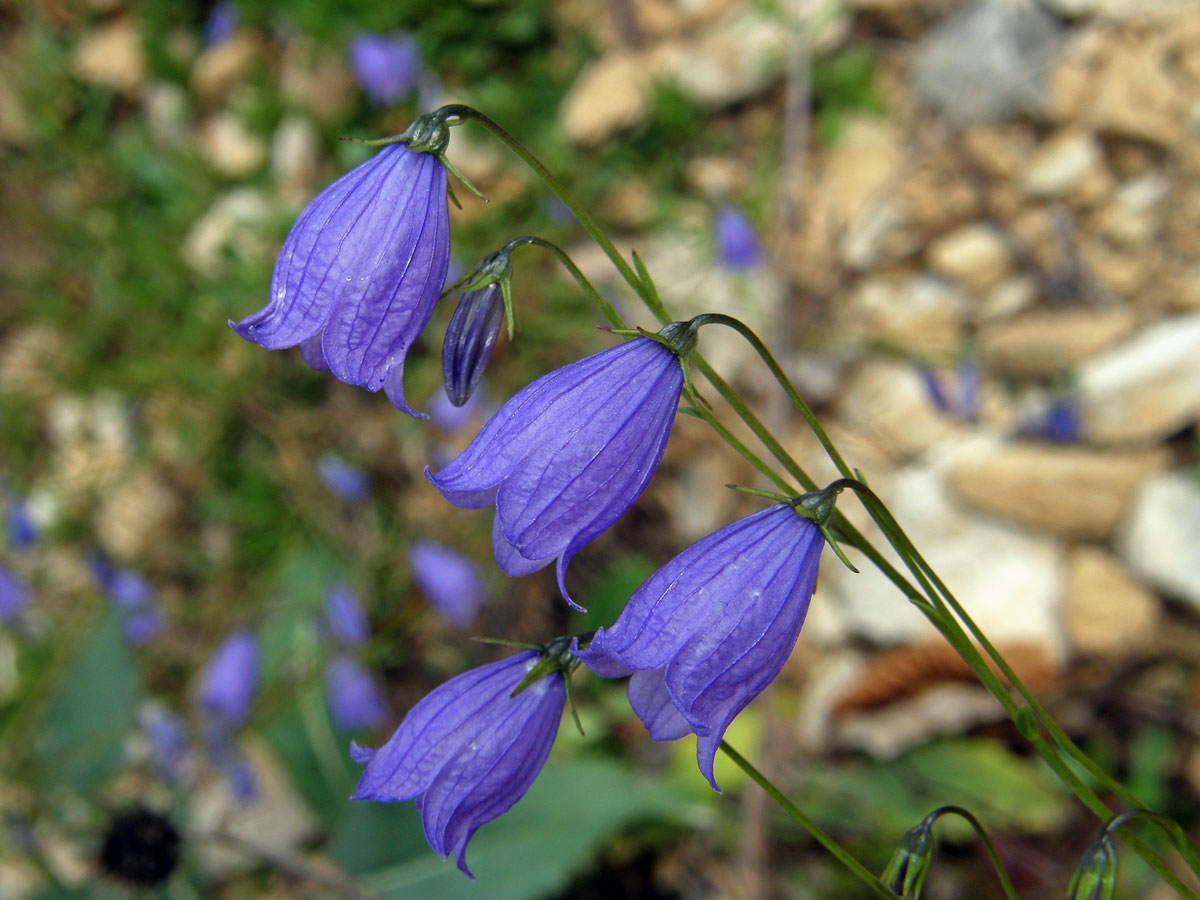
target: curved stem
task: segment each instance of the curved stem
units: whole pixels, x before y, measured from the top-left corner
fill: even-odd
[[[895,900],[895,895],[883,885],[881,881],[868,870],[809,818],[791,801],[761,772],[726,741],[722,740],[719,749],[757,784],[795,821],[799,824],[819,843],[858,879],[871,889],[874,894],[887,900]]]
[[[1019,900],[1018,896],[1005,869],[997,851],[985,828],[975,815],[965,808],[953,804],[940,807],[929,814],[923,822],[930,826],[943,815],[952,814],[964,819],[970,824],[983,844],[1007,898],[1011,900]]]
[[[510,250],[521,245],[534,245],[547,250],[553,254],[575,279],[598,307],[610,324],[618,328],[626,328],[625,322],[610,302],[601,295],[565,251],[553,243],[537,236],[527,235],[510,241],[503,249]]]

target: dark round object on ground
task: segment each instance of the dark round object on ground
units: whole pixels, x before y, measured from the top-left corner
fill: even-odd
[[[180,857],[181,835],[173,823],[164,815],[141,806],[135,806],[117,813],[105,834],[99,857],[99,864],[104,871],[114,877],[132,884],[142,886],[155,886],[165,882],[177,866]]]

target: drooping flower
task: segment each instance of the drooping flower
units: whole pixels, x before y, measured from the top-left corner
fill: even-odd
[[[336,640],[345,648],[354,648],[362,646],[369,639],[369,625],[367,617],[357,596],[341,583],[329,586],[326,597],[325,614],[325,624]]]
[[[360,32],[349,42],[348,53],[350,64],[356,80],[372,103],[382,106],[398,102],[413,91],[421,71],[421,55],[415,39],[408,34],[398,33],[388,36],[367,32]]]
[[[367,670],[355,660],[345,655],[337,655],[330,660],[325,669],[326,691],[333,723],[342,731],[354,731],[361,728],[371,728],[379,726],[387,718],[387,708],[380,688]]]
[[[558,582],[564,598],[571,602],[564,583],[565,568],[576,552],[612,525],[637,500],[658,467],[671,429],[683,383],[680,355],[694,349],[695,333],[686,323],[671,323],[660,332],[673,346],[642,336],[549,373],[515,394],[489,421],[462,454],[436,474],[425,473],[448,501],[466,509],[496,504],[492,543],[499,567],[511,576],[530,574],[557,559]]]
[[[237,729],[247,718],[257,690],[259,674],[259,653],[256,640],[250,632],[240,629],[228,636],[210,659],[202,673],[196,693],[196,701],[202,712],[220,729],[229,732]]]
[[[454,851],[459,869],[470,876],[465,857],[466,846],[477,829],[508,810],[524,795],[543,766],[556,735],[566,699],[566,682],[561,671],[551,671],[512,697],[514,690],[539,662],[540,652],[528,651],[469,671],[439,686],[411,709],[388,742],[376,750],[352,746],[354,760],[366,764],[352,800],[403,801],[415,798],[429,845],[443,860]]]
[[[0,624],[8,624],[18,619],[30,602],[30,590],[27,584],[6,567],[0,565]]]
[[[482,289],[462,294],[445,333],[442,360],[446,394],[456,407],[462,407],[473,394],[491,357],[505,314],[500,282],[492,282]]]
[[[439,157],[447,139],[436,135],[419,144],[391,143],[321,192],[300,215],[286,239],[275,266],[268,306],[232,326],[241,337],[272,350],[300,345],[306,361],[315,369],[331,371],[339,380],[375,391],[383,387],[392,403],[407,414],[418,415],[405,404],[402,382],[405,355],[428,321],[445,280],[449,257],[449,232],[446,170]],[[428,134],[431,127],[417,120],[409,132]]]
[[[697,755],[700,770],[716,790],[713,767],[715,753],[729,724],[779,673],[795,645],[813,592],[824,538],[814,522],[796,514],[788,504],[778,504],[725,527],[686,549],[654,574],[637,590],[612,628],[598,630],[588,647],[574,652],[592,670],[603,677],[619,677],[634,672],[628,687],[631,704],[655,740],[672,740],[691,732],[698,735]]]
[[[714,221],[715,241],[718,260],[722,266],[734,270],[749,270],[761,265],[764,255],[762,247],[753,225],[743,212],[734,206],[726,205],[717,210]]]
[[[421,541],[413,544],[409,554],[414,580],[440,614],[456,627],[464,629],[470,626],[486,599],[487,593],[483,579],[475,565],[470,560],[449,548],[431,541]]]
[[[171,784],[181,784],[186,775],[190,753],[188,734],[186,723],[160,703],[151,702],[142,706],[138,713],[138,722],[148,745],[150,764],[159,777]]]

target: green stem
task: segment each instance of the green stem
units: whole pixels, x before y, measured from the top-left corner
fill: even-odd
[[[751,763],[727,742],[723,740],[719,748],[776,802],[789,816],[799,824],[819,843],[847,869],[877,896],[891,900],[895,900],[895,895],[882,884],[880,880],[868,870],[809,818]]]
[[[599,293],[566,252],[551,242],[536,236],[529,235],[510,241],[505,249],[511,249],[523,244],[538,246],[551,252],[570,273],[598,307],[610,324],[617,328],[625,328],[626,324],[611,303]]]
[[[947,805],[939,808],[926,817],[926,822],[931,826],[936,819],[947,814],[957,815],[967,821],[972,827],[983,844],[988,855],[1006,896],[1010,900],[1020,900],[1017,895],[995,847],[986,830],[973,813],[962,807],[955,805]]]

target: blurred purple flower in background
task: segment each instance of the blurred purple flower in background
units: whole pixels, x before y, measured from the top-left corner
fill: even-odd
[[[185,779],[189,753],[188,728],[183,719],[171,712],[160,703],[151,702],[142,706],[138,715],[139,724],[148,744],[150,764],[161,779],[170,784],[179,784]]]
[[[327,489],[341,499],[350,502],[361,502],[369,496],[370,488],[370,477],[364,470],[350,463],[333,453],[326,453],[321,456],[317,463],[318,474]]]
[[[208,720],[225,732],[231,732],[241,726],[247,718],[257,690],[259,674],[259,653],[256,640],[249,631],[240,630],[231,634],[217,649],[202,672],[195,696],[196,703]]]
[[[125,613],[123,623],[123,632],[126,642],[133,647],[140,647],[145,645],[161,633],[166,624],[165,620],[160,610],[153,606],[149,606],[132,610]]]
[[[381,106],[395,103],[410,94],[416,86],[421,72],[421,54],[415,39],[410,35],[401,32],[386,36],[368,32],[360,32],[349,42],[348,55],[350,65],[356,80],[370,101]]]
[[[0,565],[0,624],[6,624],[14,622],[23,612],[30,603],[31,593],[28,585],[5,566]]]
[[[454,626],[464,629],[471,625],[486,599],[486,587],[478,569],[468,558],[445,546],[429,541],[421,541],[413,544],[408,557],[416,583],[437,611]]]
[[[813,593],[824,539],[815,523],[796,514],[788,504],[778,504],[718,530],[682,552],[653,575],[635,592],[612,628],[598,630],[587,649],[573,651],[584,664],[602,677],[621,677],[633,672],[628,688],[630,703],[655,740],[674,740],[691,732],[698,735],[697,754],[700,770],[716,790],[713,768],[715,754],[729,724],[779,673],[795,645]]]
[[[5,521],[8,544],[13,550],[21,551],[30,549],[36,542],[38,535],[37,529],[26,503],[15,496],[7,495]]]
[[[223,43],[233,36],[237,29],[239,22],[239,16],[236,6],[231,2],[218,2],[211,9],[204,25],[203,32],[205,46],[213,47]]]
[[[1030,421],[1026,422],[1020,430],[1023,435],[1061,444],[1078,443],[1082,436],[1082,414],[1078,398],[1073,396],[1059,396],[1051,401],[1044,410]]]
[[[715,243],[717,259],[722,266],[735,270],[749,270],[761,265],[764,258],[764,252],[755,229],[748,217],[739,209],[730,205],[724,205],[717,210],[714,220]]]
[[[330,712],[334,725],[340,730],[348,732],[364,728],[378,727],[387,719],[388,711],[380,688],[369,672],[355,660],[345,655],[339,654],[328,661],[325,671],[325,683]]]
[[[353,745],[352,756],[365,767],[352,800],[400,801],[415,799],[429,845],[443,860],[454,851],[459,869],[472,878],[464,857],[467,844],[478,828],[508,810],[524,795],[544,764],[557,733],[566,698],[566,681],[557,670],[527,686],[515,697],[510,694],[539,661],[540,653],[529,651],[469,671],[439,686],[413,707],[387,743],[376,751]]]
[[[656,471],[670,433],[683,383],[681,364],[676,351],[650,338],[639,337],[549,373],[518,392],[490,419],[464,452],[435,475],[427,469],[425,474],[450,503],[466,509],[496,504],[492,543],[499,567],[510,576],[527,575],[557,560],[557,577],[563,597],[573,604],[565,587],[565,569],[576,552],[612,525],[636,501]],[[681,323],[672,323],[660,332],[669,339],[694,340]]]
[[[435,152],[421,152],[394,142],[323,190],[303,211],[288,234],[274,268],[269,305],[231,326],[242,338],[273,350],[300,345],[306,362],[315,369],[332,372],[341,381],[375,391],[383,388],[392,404],[409,415],[419,416],[405,403],[402,381],[405,354],[428,322],[443,285],[449,261],[449,232],[446,171]]]
[[[327,591],[325,609],[325,624],[332,635],[344,648],[355,648],[362,646],[369,639],[369,625],[367,617],[357,596],[344,585],[332,584]]]
[[[953,392],[948,391],[942,374],[928,364],[920,363],[917,368],[929,400],[936,410],[944,415],[956,418],[964,422],[975,422],[979,416],[982,392],[983,372],[978,360],[964,357],[955,368]]]
[[[455,406],[442,388],[436,390],[428,403],[429,420],[439,429],[449,435],[453,435],[462,430],[482,415],[486,400],[486,391],[481,387],[461,406]]]
[[[89,565],[98,582],[112,604],[122,614],[124,635],[127,642],[134,647],[143,646],[159,634],[165,626],[165,619],[154,603],[155,592],[152,586],[140,573],[128,568],[116,568],[102,553],[91,554]]]

